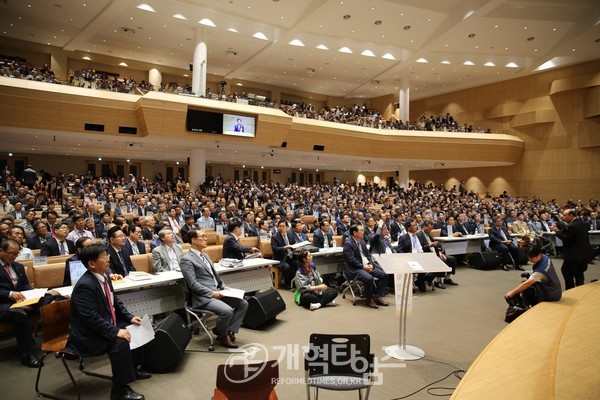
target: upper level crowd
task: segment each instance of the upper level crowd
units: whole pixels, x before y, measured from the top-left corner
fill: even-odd
[[[427,117],[423,114],[418,121],[413,122],[398,120],[393,117],[386,120],[378,111],[369,108],[365,105],[361,106],[355,105],[350,108],[344,106],[324,107],[318,111],[313,105],[304,103],[294,103],[282,100],[281,103],[267,99],[256,104],[261,106],[280,109],[290,116],[378,129],[428,131],[493,133],[488,129],[484,130],[465,123],[461,124],[453,118],[450,114]],[[65,83],[69,85],[85,88],[107,90],[115,92],[142,95],[155,89],[150,83],[144,80],[139,82],[131,77],[120,78],[116,73],[97,71],[91,68],[74,71],[69,75],[67,82],[60,82],[47,64],[40,67],[34,67],[31,63],[21,59],[0,59],[1,76],[18,78],[58,84]],[[216,100],[234,102],[239,99],[248,100],[247,94],[234,92],[229,94],[215,93],[208,88],[205,97]],[[159,87],[160,92],[178,94],[192,94],[192,87],[176,82],[170,82]]]

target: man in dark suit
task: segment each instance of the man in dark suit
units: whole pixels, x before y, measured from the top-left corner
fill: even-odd
[[[380,219],[377,224],[373,227],[374,231],[368,238],[370,245],[371,254],[397,253],[397,250],[393,246],[390,239],[390,235],[386,225],[382,219]],[[365,227],[365,232],[367,229]]]
[[[111,222],[111,218],[110,214],[106,212],[102,212],[100,215],[100,220],[96,223],[95,227],[95,231],[94,233],[96,238],[100,238],[105,239],[107,236],[108,227]]]
[[[54,256],[70,254],[75,254],[75,246],[71,241],[66,239],[68,232],[68,224],[61,222],[56,223],[54,227],[55,237],[42,243],[40,252],[41,256]]]
[[[304,231],[305,227],[304,223],[300,220],[294,220],[292,223],[292,229],[291,236],[293,237],[294,241],[293,243],[298,243],[306,241],[309,241],[307,234]]]
[[[345,274],[347,279],[358,279],[364,282],[364,292],[367,306],[373,308],[378,308],[378,306],[385,306],[389,305],[381,297],[385,295],[388,277],[378,264],[374,263],[364,241],[364,228],[360,225],[354,225],[349,228],[350,236],[344,243],[343,251],[345,264]],[[374,278],[378,278],[377,282]]]
[[[563,210],[562,219],[565,225],[561,226],[558,223],[551,228],[563,242],[564,262],[561,271],[565,280],[565,290],[584,284],[584,273],[587,269],[587,264],[592,258],[592,251],[589,238],[588,227],[573,209]]]
[[[244,220],[243,225],[242,225],[245,237],[257,237],[258,235],[258,231],[255,226],[254,223],[254,218],[255,214],[252,212],[248,212],[243,215]]]
[[[396,213],[393,220],[390,224],[390,231],[391,237],[393,241],[398,241],[398,237],[403,234],[406,233],[402,220],[403,217],[401,213]]]
[[[498,252],[503,263],[503,269],[508,272],[507,262],[510,255],[511,260],[510,261],[515,269],[524,270],[518,263],[519,257],[519,248],[513,243],[512,238],[507,230],[503,225],[502,216],[498,215],[493,218],[493,226],[487,231],[490,239],[490,248],[493,250]]]
[[[229,234],[225,238],[223,244],[223,251],[222,258],[226,258],[243,260],[246,253],[257,253],[261,250],[255,247],[249,248],[251,247],[242,246],[238,241],[241,234],[242,229],[241,228],[242,224],[241,220],[234,218],[229,222],[228,227]]]
[[[333,238],[330,232],[330,224],[327,219],[323,219],[319,224],[319,229],[314,231],[313,240],[313,246],[320,248],[329,248],[333,247],[333,242],[334,244]]]
[[[109,264],[112,272],[113,273],[119,274],[124,277],[128,275],[130,271],[136,271],[130,258],[130,253],[125,249],[126,236],[119,226],[115,226],[108,230],[108,242],[109,240],[108,253],[110,260]]]
[[[33,289],[32,288],[27,278],[23,265],[14,261],[19,253],[19,244],[13,240],[9,239],[3,241],[0,247],[0,322],[14,325],[15,334],[21,357],[21,364],[33,368],[39,368],[40,362],[33,352],[35,342],[32,335],[29,323],[29,314],[34,310],[30,307],[10,308],[13,303],[25,300],[25,296],[20,292]],[[40,302],[44,302],[45,298]]]
[[[350,219],[350,215],[346,214],[341,217],[341,218],[337,219],[336,224],[337,235],[344,235],[349,228],[351,223]]]
[[[52,238],[51,234],[48,232],[46,224],[40,220],[38,220],[33,224],[34,232],[26,236],[27,246],[30,250],[41,249],[41,244]]]
[[[127,250],[130,255],[146,254],[146,248],[145,243],[141,242],[142,234],[142,230],[139,225],[129,224],[129,235],[124,245],[125,249]]]
[[[284,278],[284,288],[289,288],[296,272],[296,268],[293,268],[290,263],[292,256],[292,244],[295,244],[294,239],[288,230],[286,220],[279,220],[277,227],[278,232],[273,235],[271,239],[271,245],[273,253],[273,259],[278,260],[280,263],[276,267],[282,270]]]
[[[82,356],[94,356],[108,353],[112,370],[112,386],[110,396],[111,400],[143,400],[144,396],[134,391],[128,385],[138,379],[144,379],[152,377],[149,373],[136,368],[143,360],[142,347],[131,351],[129,344],[132,335],[124,328],[130,324],[141,325],[141,318],[130,314],[115,294],[110,280],[106,275],[110,267],[105,247],[99,244],[93,244],[82,249],[81,260],[87,269],[75,286],[71,299],[71,311],[70,330],[67,348]]]
[[[219,315],[216,326],[213,331],[217,336],[216,340],[226,347],[231,348],[238,348],[235,343],[236,335],[242,323],[248,307],[248,302],[244,299],[224,296],[220,291],[226,289],[225,285],[216,272],[213,264],[208,255],[202,251],[208,246],[206,237],[200,229],[193,229],[188,232],[187,240],[191,245],[191,250],[180,260],[180,268],[187,286],[192,295],[192,307],[213,312]]]
[[[446,284],[455,286],[459,285],[448,276],[455,274],[455,269],[457,264],[456,259],[452,256],[446,256],[438,242],[433,240],[431,236],[431,231],[435,224],[431,221],[424,221],[421,230],[416,233],[416,235],[420,242],[424,252],[429,252],[434,251],[441,260],[452,269],[450,273],[441,273],[433,274],[436,282],[434,286],[439,288],[444,289]],[[443,281],[440,279],[443,277]]]
[[[398,237],[398,251],[404,253],[419,253],[430,252],[429,246],[423,246],[417,235],[418,228],[415,219],[409,218],[404,223],[404,225],[406,232]],[[417,275],[415,283],[420,292],[426,292],[426,281],[430,284],[432,283],[435,276],[432,274],[421,273]]]

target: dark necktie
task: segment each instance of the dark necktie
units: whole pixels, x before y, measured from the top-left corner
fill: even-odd
[[[62,241],[60,241],[60,255],[66,255],[67,253],[65,246],[65,244],[64,240]]]
[[[107,299],[108,304],[113,322],[113,326],[116,326],[116,316],[115,311],[113,306],[113,302],[111,299],[111,294],[109,286],[107,280],[106,276],[105,279],[103,283],[105,292]]]

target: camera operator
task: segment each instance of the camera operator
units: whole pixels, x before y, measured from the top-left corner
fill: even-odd
[[[508,303],[513,306],[528,307],[533,306],[543,301],[557,301],[561,299],[562,291],[560,281],[550,258],[542,253],[541,249],[537,246],[533,246],[528,251],[527,256],[530,262],[534,264],[532,268],[533,272],[531,276],[522,273],[521,277],[527,277],[527,279],[514,289],[505,294],[505,298]]]
[[[585,222],[577,215],[575,209],[568,209],[563,211],[562,219],[565,224],[557,224],[550,227],[563,242],[564,260],[561,270],[565,281],[565,290],[584,284],[584,273],[587,269],[587,265],[591,258],[592,253],[587,226]]]

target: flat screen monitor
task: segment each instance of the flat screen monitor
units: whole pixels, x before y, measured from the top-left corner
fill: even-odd
[[[222,134],[223,124],[223,114],[214,112],[192,109],[188,109],[186,120],[186,130],[194,132],[200,132],[216,134]]]
[[[71,281],[71,285],[75,285],[82,275],[86,272],[86,268],[81,261],[77,260],[73,261],[70,261],[69,264],[70,275]]]
[[[246,116],[229,114],[223,114],[223,134],[227,135],[245,137],[255,137],[256,127],[256,121],[255,117]]]

